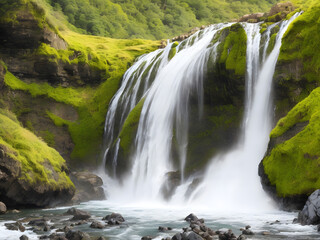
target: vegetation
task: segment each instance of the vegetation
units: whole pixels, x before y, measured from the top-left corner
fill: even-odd
[[[320,42],[320,35],[319,30],[320,24],[319,20],[320,10],[320,2],[316,0],[303,1],[299,0],[294,0],[295,4],[300,4],[301,8],[306,11],[294,21],[289,27],[286,33],[283,38],[279,61],[283,63],[293,61],[300,60],[303,64],[303,73],[304,73],[302,77],[310,82],[314,81],[319,82],[320,60],[320,52],[318,46],[318,42]]]
[[[45,0],[51,5],[45,8],[50,8],[54,15],[64,14],[69,22],[78,28],[78,31],[85,32],[91,34],[111,37],[116,38],[135,38],[158,39],[167,38],[190,30],[192,27],[227,21],[249,13],[266,11],[278,0],[240,0],[236,1],[230,0],[216,0],[212,1],[208,0],[153,0],[149,1],[145,0],[134,0],[130,1],[116,0]]]
[[[128,154],[131,146],[133,145],[133,140],[135,136],[137,130],[140,117],[145,98],[142,98],[139,102],[129,114],[123,125],[122,129],[119,135],[120,141],[120,147],[124,150],[124,154]]]
[[[298,123],[303,122],[309,123],[300,132],[288,140],[275,146],[267,157],[263,161],[265,171],[271,183],[276,186],[278,195],[282,197],[299,194],[310,194],[316,189],[320,188],[319,165],[320,167],[320,151],[319,147],[320,143],[320,101],[320,88],[317,88],[305,99],[299,103],[289,112],[287,116],[281,119],[271,133],[271,138],[276,138],[282,136],[290,129]]]
[[[224,31],[229,31],[228,35],[224,40],[219,46],[222,50],[221,56],[219,62],[225,64],[227,70],[234,70],[236,75],[244,75],[246,70],[246,46],[247,38],[244,28],[239,24],[235,24],[230,27],[223,30]]]
[[[52,148],[48,147],[48,145],[37,137],[31,132],[20,125],[14,114],[8,111],[9,110],[0,109],[0,146],[11,158],[21,163],[21,170],[20,179],[35,185],[46,183],[54,189],[54,190],[59,189],[74,187],[74,185],[64,171],[66,167],[64,159],[60,156],[58,152]]]

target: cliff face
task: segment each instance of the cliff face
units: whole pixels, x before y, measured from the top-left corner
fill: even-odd
[[[284,208],[295,209],[302,208],[308,195],[320,187],[319,183],[320,179],[318,174],[320,161],[318,136],[319,132],[318,104],[319,100],[319,63],[320,51],[317,45],[320,39],[319,30],[319,21],[320,7],[319,3],[309,1],[304,13],[292,23],[283,39],[283,43],[276,70],[274,82],[275,90],[275,119],[279,120],[275,127],[270,134],[270,140],[268,150],[259,168],[259,173],[262,178],[262,183],[266,190],[270,192],[272,196],[279,200]]]

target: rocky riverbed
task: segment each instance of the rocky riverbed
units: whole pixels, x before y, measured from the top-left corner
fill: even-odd
[[[303,226],[291,223],[298,213],[279,212],[267,213],[214,213],[204,209],[196,211],[189,209],[180,206],[170,207],[162,205],[153,205],[143,204],[139,206],[131,206],[105,201],[92,201],[73,206],[45,209],[13,211],[9,210],[5,215],[0,215],[0,239],[15,240],[25,235],[25,239],[61,239],[65,240],[82,239],[100,239],[119,240],[130,239],[134,240],[147,239],[167,240],[218,239],[226,240],[231,239],[271,239],[306,239],[320,239],[316,226]],[[189,215],[190,211],[196,213]]]

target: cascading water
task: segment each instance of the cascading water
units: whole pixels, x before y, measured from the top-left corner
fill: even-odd
[[[106,150],[106,156],[113,143],[116,153],[119,147],[119,138],[117,139],[120,129],[127,115],[142,98],[144,99],[135,141],[135,150],[131,156],[132,164],[131,171],[120,186],[109,180],[108,190],[110,199],[135,201],[144,200],[153,201],[160,198],[160,189],[165,179],[166,173],[175,170],[171,155],[172,139],[174,134],[178,151],[181,179],[182,185],[177,190],[173,201],[184,200],[188,186],[193,179],[184,180],[184,174],[188,144],[189,106],[191,93],[196,92],[199,108],[199,118],[202,114],[203,88],[204,75],[206,71],[206,64],[210,56],[215,56],[219,41],[211,45],[211,41],[217,32],[232,24],[220,24],[209,27],[181,43],[177,48],[178,53],[168,62],[169,54],[173,46],[169,44],[164,50],[158,50],[142,57],[131,67],[125,75],[120,89],[115,96],[109,108],[106,120],[105,135],[107,139]],[[280,28],[273,51],[266,57],[267,47],[259,56],[261,39],[259,24],[243,24],[248,37],[247,44],[247,62],[245,110],[242,135],[238,144],[233,150],[214,158],[207,171],[202,182],[189,198],[189,201],[209,205],[221,210],[226,208],[230,210],[266,209],[270,207],[268,199],[262,189],[257,172],[259,161],[263,158],[268,142],[268,135],[271,129],[271,103],[270,96],[272,79],[281,44],[281,39],[291,21],[297,16],[297,14],[289,20],[281,23]],[[116,154],[111,161],[116,165]],[[265,33],[270,35],[270,29]]]

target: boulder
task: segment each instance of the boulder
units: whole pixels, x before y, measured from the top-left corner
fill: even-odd
[[[69,240],[89,240],[91,239],[89,235],[86,233],[79,231],[70,231],[66,234],[66,238]]]
[[[18,221],[14,223],[5,223],[6,228],[9,230],[24,232],[25,231],[25,227],[23,226],[21,222]]]
[[[6,205],[2,202],[0,202],[0,214],[5,214],[7,210],[7,209]]]
[[[142,240],[150,240],[154,239],[150,236],[145,236],[140,239]]]
[[[101,223],[97,221],[93,221],[90,226],[90,228],[104,229],[102,228],[106,227]]]
[[[108,215],[102,219],[105,220],[108,224],[109,225],[118,225],[122,224],[125,220],[121,214],[117,213],[110,213],[112,214]]]
[[[300,213],[299,212],[298,218],[298,222],[302,224],[303,225],[316,225],[320,224],[320,189],[319,189],[315,191],[309,196],[309,197],[305,205]]]
[[[188,215],[184,220],[190,223],[193,222],[195,222],[199,220],[197,216],[192,213]]]
[[[105,199],[105,196],[104,191],[102,187],[103,183],[102,179],[98,176],[92,173],[88,172],[71,172],[70,177],[73,182],[74,183],[77,190],[74,196],[71,201],[74,203],[78,203],[86,201],[95,200],[101,200]]]
[[[66,215],[73,215],[73,218],[70,220],[86,220],[90,218],[91,216],[88,212],[74,208],[72,208],[68,210],[65,214]]]
[[[22,237],[21,235],[19,239],[22,240],[28,240],[29,239],[26,235],[22,235]]]

